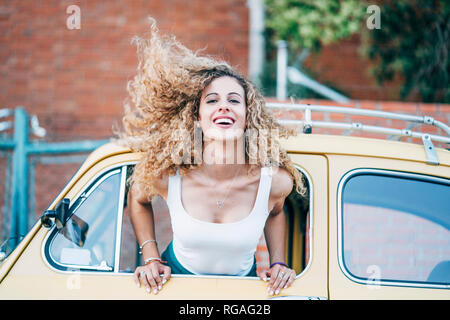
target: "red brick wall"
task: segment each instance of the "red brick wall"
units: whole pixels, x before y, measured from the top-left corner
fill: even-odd
[[[187,0],[146,1],[142,0],[112,1],[47,0],[43,1],[9,1],[0,3],[0,100],[0,108],[13,108],[21,104],[32,114],[37,114],[41,124],[48,132],[47,140],[67,140],[111,137],[111,126],[114,121],[120,121],[124,99],[127,95],[126,82],[134,76],[137,65],[136,50],[130,41],[134,35],[144,36],[149,27],[147,18],[150,14],[157,20],[159,28],[163,33],[172,33],[183,43],[193,50],[205,48],[204,52],[227,60],[242,72],[247,74],[248,64],[248,10],[245,0]],[[65,12],[68,5],[79,5],[81,12],[81,29],[69,30],[65,24],[70,15]]]

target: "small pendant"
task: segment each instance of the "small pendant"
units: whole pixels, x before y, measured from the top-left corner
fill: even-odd
[[[218,200],[216,201],[217,205],[218,208],[222,208],[224,204],[221,200]]]

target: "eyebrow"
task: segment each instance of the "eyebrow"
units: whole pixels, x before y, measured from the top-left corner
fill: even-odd
[[[205,96],[205,100],[208,96],[213,95],[218,95],[218,93],[214,92],[210,93],[209,93]],[[235,94],[237,95],[242,98],[242,97],[239,93],[235,92],[231,92],[227,94],[230,95]]]
[[[235,92],[231,92],[227,95],[235,94],[242,98],[242,97],[239,93]]]

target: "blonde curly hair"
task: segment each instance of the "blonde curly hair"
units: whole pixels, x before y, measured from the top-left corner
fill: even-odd
[[[247,109],[247,129],[251,132],[266,133],[266,139],[254,139],[254,143],[245,144],[246,162],[251,163],[250,168],[254,169],[261,166],[274,165],[284,168],[292,175],[297,193],[304,195],[306,191],[303,175],[296,169],[286,153],[281,147],[279,138],[291,136],[294,132],[280,125],[265,107],[265,99],[251,82],[239,74],[227,63],[208,56],[201,56],[185,47],[172,36],[161,36],[154,21],[151,17],[150,37],[146,39],[137,36],[131,41],[137,44],[138,65],[135,77],[127,83],[127,90],[130,96],[125,104],[125,113],[122,120],[123,130],[119,134],[120,139],[133,151],[144,153],[143,158],[136,166],[130,182],[138,182],[144,189],[143,191],[151,197],[154,193],[152,181],[165,173],[174,174],[179,167],[181,174],[200,165],[198,149],[191,147],[198,128],[195,123],[199,118],[199,108],[202,91],[215,79],[227,75],[237,80],[244,90]],[[179,156],[184,150],[183,161],[174,161],[174,155]]]

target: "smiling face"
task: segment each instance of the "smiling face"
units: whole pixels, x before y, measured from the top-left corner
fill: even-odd
[[[245,92],[243,88],[235,78],[227,76],[223,76],[215,79],[203,90],[200,102],[199,113],[199,119],[202,130],[205,137],[213,140],[230,139],[236,139],[242,136],[246,126],[246,107]]]

